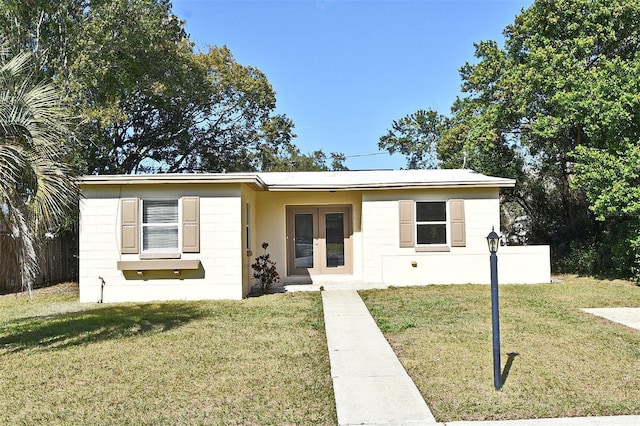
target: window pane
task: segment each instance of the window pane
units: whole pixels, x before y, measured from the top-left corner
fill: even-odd
[[[446,202],[417,202],[416,205],[416,221],[419,222],[446,221]]]
[[[178,226],[145,226],[143,229],[143,251],[157,251],[178,250]]]
[[[417,227],[417,244],[446,244],[446,224],[418,224]]]
[[[176,251],[179,249],[178,234],[178,199],[174,200],[143,200],[142,213],[143,217],[142,236],[143,251],[152,252],[161,252]]]
[[[143,200],[143,223],[178,223],[178,199],[174,200]]]
[[[313,268],[313,238],[314,234],[313,225],[313,214],[295,214],[295,228],[294,232],[295,236],[295,251],[294,262],[295,268]]]
[[[343,213],[327,213],[325,216],[326,244],[326,267],[337,267],[345,265],[344,258],[344,224]]]

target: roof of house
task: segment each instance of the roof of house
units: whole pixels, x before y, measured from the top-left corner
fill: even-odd
[[[380,170],[346,171],[306,172],[282,172],[258,173],[270,190],[330,190],[363,189],[418,188],[449,187],[460,187],[464,186],[479,187],[511,187],[515,186],[515,180],[486,176],[467,169],[428,169],[426,170]]]
[[[335,171],[285,172],[223,173],[191,174],[110,175],[85,176],[80,179],[80,185],[158,184],[163,183],[185,184],[246,183],[258,190],[271,191],[323,191],[432,188],[481,187],[514,187],[516,180],[483,175],[467,169],[429,169],[427,170],[381,170]]]

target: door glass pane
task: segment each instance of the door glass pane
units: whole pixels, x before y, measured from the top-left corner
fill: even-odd
[[[313,214],[295,214],[294,224],[295,228],[295,249],[294,262],[295,268],[313,268]]]
[[[345,265],[345,260],[344,251],[345,247],[344,242],[344,222],[343,213],[328,213],[325,215],[326,233],[326,267],[337,267]]]

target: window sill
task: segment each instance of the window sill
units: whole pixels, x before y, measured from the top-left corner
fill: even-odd
[[[171,270],[175,271],[186,270],[196,270],[200,268],[200,260],[196,259],[197,260],[150,260],[128,261],[117,261],[117,269],[123,271],[154,271]]]
[[[416,246],[415,249],[416,252],[450,252],[450,247],[448,246]]]
[[[148,253],[141,253],[139,256],[140,260],[161,259],[180,259],[182,254],[178,253],[156,253],[150,252]]]

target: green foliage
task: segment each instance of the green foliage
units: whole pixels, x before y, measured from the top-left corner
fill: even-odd
[[[193,60],[190,43],[179,20],[170,13],[170,3],[166,1],[131,0],[126,2],[118,1],[94,2],[83,12],[82,36],[73,40],[75,51],[69,66],[73,79],[70,83],[71,94],[79,107],[79,113],[87,119],[82,131],[84,170],[89,173],[127,173],[174,170],[191,139],[190,133],[196,124],[196,116],[207,100],[204,69]]]
[[[554,270],[558,273],[564,273],[571,272],[587,276],[598,275],[599,267],[601,263],[599,257],[598,250],[592,241],[586,242],[580,242],[570,241],[568,250],[562,257],[560,262],[556,262]]]
[[[640,162],[640,146],[628,142],[622,150],[606,150],[579,146],[575,151],[577,162],[575,170],[576,174],[574,184],[584,188],[591,203],[590,207],[594,212],[599,220],[604,220],[611,217],[631,217],[640,215],[640,171],[637,166]]]
[[[7,37],[14,52],[33,51],[38,73],[55,79],[64,90],[77,115],[84,119],[79,129],[82,149],[76,153],[75,163],[82,172],[88,174],[203,171],[208,172],[266,170],[283,165],[288,154],[297,151],[292,143],[294,123],[285,115],[277,114],[275,92],[264,74],[257,68],[238,64],[228,47],[211,47],[205,53],[194,53],[183,23],[173,14],[169,0],[63,0],[56,2],[41,0],[26,2],[15,0],[0,0],[0,35]],[[298,166],[294,169],[313,168],[317,165],[313,162]],[[331,167],[341,167],[340,161]]]
[[[274,157],[291,148],[294,123],[284,115],[273,115],[276,105],[275,92],[264,74],[256,68],[237,64],[229,49],[212,47],[207,54],[197,54],[194,59],[203,66],[207,74],[208,96],[208,103],[198,119],[198,131],[192,137],[192,148],[188,150],[190,156],[186,162],[190,169],[240,171],[264,169]]]
[[[46,78],[54,79],[58,87],[65,88],[71,77],[69,66],[74,55],[75,45],[74,41],[82,35],[83,12],[90,4],[89,0],[61,0],[57,1],[41,0],[22,1],[14,0],[0,0],[0,35],[4,37],[10,50],[14,54],[25,51],[31,52],[33,56],[34,72],[39,76],[35,79]]]
[[[263,163],[262,170],[265,171],[317,171],[340,170],[348,170],[344,163],[346,157],[341,153],[334,152],[330,154],[331,163],[327,164],[328,159],[326,154],[320,149],[308,154],[304,154],[294,145],[292,144],[283,148],[281,152],[277,152],[271,151]]]
[[[392,126],[388,133],[380,138],[378,145],[380,149],[386,149],[390,154],[399,153],[407,157],[407,167],[410,169],[425,168],[435,168],[438,164],[435,152],[437,144],[441,136],[442,128],[444,124],[444,117],[432,110],[419,110],[414,113],[393,121]]]
[[[0,280],[8,282],[18,277],[21,287],[30,292],[39,271],[39,247],[45,233],[57,229],[75,206],[78,193],[73,172],[67,161],[73,143],[72,122],[67,111],[60,102],[60,93],[53,84],[38,81],[30,72],[32,55],[27,52],[10,58],[7,48],[0,37],[0,253]]]
[[[429,137],[429,152],[437,152],[436,162],[443,167],[468,167],[485,174],[515,178],[518,184],[514,191],[506,195],[505,217],[527,216],[529,227],[526,240],[531,243],[551,243],[558,264],[573,265],[584,270],[591,256],[602,257],[608,249],[599,243],[578,255],[575,247],[606,239],[611,247],[634,246],[637,233],[623,234],[640,228],[640,224],[629,226],[637,217],[640,195],[636,170],[640,132],[640,30],[640,2],[636,0],[537,0],[505,29],[505,46],[501,49],[494,40],[476,43],[475,60],[460,69],[463,96],[455,101],[449,117],[442,117],[431,111],[431,117],[437,117],[437,128],[402,127],[393,122],[394,141],[401,141],[410,165],[425,152],[422,141]],[[628,277],[639,253],[629,253],[627,257],[615,255],[625,267],[609,269]],[[388,135],[381,138],[381,147],[400,152],[395,145],[382,143]],[[622,236],[622,240],[608,240],[613,235]],[[409,122],[419,111],[404,122]]]
[[[571,239],[562,244],[558,244],[555,248],[559,253],[554,253],[553,265],[555,270],[560,273],[570,272],[606,278],[627,277],[637,276],[638,233],[639,229],[633,220],[610,219],[596,224],[597,230],[587,230],[583,233],[588,237]]]

